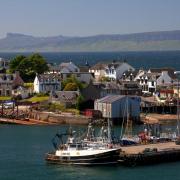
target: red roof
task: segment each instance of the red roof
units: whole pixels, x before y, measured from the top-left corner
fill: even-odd
[[[161,93],[174,94],[174,90],[172,89],[162,89],[164,90],[160,90],[160,94]]]

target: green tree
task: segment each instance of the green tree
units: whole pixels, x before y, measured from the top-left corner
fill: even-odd
[[[81,110],[82,108],[83,103],[84,101],[84,97],[81,95],[80,94],[77,98],[76,107],[76,109]]]
[[[67,84],[66,85],[64,89],[64,91],[74,91],[78,90],[78,87],[76,83],[71,83],[71,82]]]
[[[21,55],[17,55],[15,58],[10,61],[10,72],[13,73],[18,70],[19,70],[19,65],[23,60],[23,59],[27,58],[25,56]]]
[[[64,87],[65,88],[67,84],[71,83],[76,84],[77,88],[78,89],[82,89],[83,87],[83,83],[82,83],[73,75],[71,75],[71,76],[67,78],[67,79],[62,82],[62,88],[64,91]]]
[[[47,63],[45,59],[40,54],[36,53],[31,55],[27,58],[32,62],[33,66],[33,69],[36,73],[41,74],[47,71],[48,69]]]
[[[36,53],[26,57],[22,55],[19,55],[14,58],[10,63],[10,72],[14,73],[15,71],[19,71],[21,76],[25,82],[32,82],[34,79],[36,75],[36,73],[41,74],[48,70],[47,62],[45,60],[40,54]]]

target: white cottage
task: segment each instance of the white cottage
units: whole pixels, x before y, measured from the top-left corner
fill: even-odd
[[[39,93],[43,92],[44,93],[52,92],[56,91],[61,90],[61,79],[60,75],[56,74],[39,74],[41,75],[36,75],[34,82],[34,92]]]
[[[124,72],[128,71],[129,70],[133,71],[135,70],[132,66],[125,62],[113,62],[111,63],[99,63],[95,65],[89,69],[89,72],[94,73],[95,78],[98,82],[102,77],[106,77],[110,79],[111,80],[117,80],[121,78]]]

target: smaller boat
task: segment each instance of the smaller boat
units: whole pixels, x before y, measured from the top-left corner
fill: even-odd
[[[61,164],[65,164],[86,165],[99,165],[116,164],[118,163],[120,152],[120,148],[117,148],[111,143],[110,139],[107,143],[103,143],[98,141],[93,141],[91,138],[91,141],[81,140],[78,139],[80,138],[75,138],[73,134],[73,133],[68,134],[64,133],[66,134],[56,134],[56,138],[57,137],[60,139],[61,143],[58,147],[57,144],[53,142],[54,146],[56,150],[55,151],[51,153],[47,153],[45,158],[47,162]],[[66,144],[62,142],[63,136],[68,136]]]
[[[123,118],[122,127],[120,138],[119,142],[121,146],[123,146],[138,145],[139,143],[139,137],[137,136],[133,136],[132,129],[132,125],[133,123],[131,117],[130,119],[129,109],[128,96],[126,99],[125,108],[125,112],[124,116],[125,116],[126,116],[126,120],[125,121],[125,117]]]

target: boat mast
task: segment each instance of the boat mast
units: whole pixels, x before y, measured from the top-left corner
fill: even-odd
[[[132,121],[129,117],[129,110],[130,112],[129,107],[128,96],[127,95],[126,99],[127,97],[126,102],[127,118],[127,122],[125,132],[125,136],[129,137],[128,138],[132,137]]]
[[[177,104],[177,122],[178,120],[177,124],[178,136],[178,138],[180,134],[179,125],[179,77],[178,80],[178,87],[177,91],[178,91]]]
[[[108,143],[111,143],[111,134],[110,121],[110,113],[109,111],[108,124]]]
[[[178,75],[180,75],[180,71],[175,71],[175,73],[173,73],[177,75],[177,95],[178,93],[177,100],[177,135],[179,139],[180,133],[180,131],[179,126],[180,128],[179,123],[179,119],[180,115],[179,108],[179,79]]]

